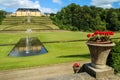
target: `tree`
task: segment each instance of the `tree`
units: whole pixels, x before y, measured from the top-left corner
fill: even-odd
[[[110,9],[107,14],[106,23],[107,21],[107,27],[106,25],[107,29],[111,30],[118,31],[120,30],[120,21],[117,13],[112,9]]]
[[[5,17],[5,11],[0,10],[0,24],[2,24],[2,21]]]
[[[57,12],[57,14],[52,17],[53,20],[56,25],[58,25],[61,29],[74,30],[90,31],[97,30],[113,30],[117,31],[120,30],[120,9],[112,9],[114,8],[109,9],[105,9],[98,7],[92,6],[88,7],[90,6],[81,6],[74,3],[71,4],[61,9],[61,11]]]

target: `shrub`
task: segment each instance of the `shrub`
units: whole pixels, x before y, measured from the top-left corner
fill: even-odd
[[[116,41],[118,42],[115,42],[116,46],[114,46],[109,55],[107,61],[107,65],[108,65],[114,68],[115,73],[120,73],[120,41]]]

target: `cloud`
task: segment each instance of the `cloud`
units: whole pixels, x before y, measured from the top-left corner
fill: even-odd
[[[22,7],[29,8],[27,7],[34,8],[40,8],[39,2],[37,1],[34,2],[30,0],[0,0],[0,4],[3,6],[13,8],[17,8],[15,7],[19,8],[17,7]]]
[[[43,12],[50,12],[48,13],[55,12],[57,11],[54,9],[43,7],[40,6],[40,2],[37,0],[34,1],[30,0],[0,0],[0,9],[6,10],[7,9],[16,10],[18,8],[37,8],[41,10],[41,12],[45,13]]]
[[[60,0],[53,0],[54,3],[62,4],[62,1]]]
[[[41,7],[40,10],[44,13],[57,13],[58,10],[56,9],[47,8]]]
[[[115,2],[120,2],[120,0],[92,0],[92,3],[91,4],[95,6],[106,8],[110,8],[114,6],[111,5]]]

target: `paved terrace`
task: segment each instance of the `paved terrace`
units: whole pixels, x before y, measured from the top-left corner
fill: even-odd
[[[72,67],[72,66],[74,62],[68,62],[70,63],[65,63],[52,65],[40,67],[36,67],[28,68],[25,69],[25,68],[17,70],[18,69],[10,70],[6,70],[0,71],[0,80],[120,80],[120,75],[116,74],[118,75],[113,75],[108,78],[96,79],[92,77],[86,73],[84,72],[85,73],[74,74]],[[81,66],[85,63],[89,63],[90,61],[90,60],[88,61],[80,61]]]

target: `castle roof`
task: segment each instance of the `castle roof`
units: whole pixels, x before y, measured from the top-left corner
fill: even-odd
[[[34,12],[35,11],[39,11],[40,13],[40,10],[36,8],[18,8],[17,11],[30,11]]]

